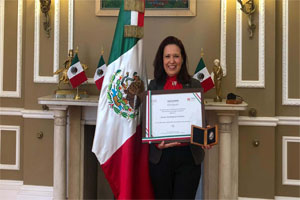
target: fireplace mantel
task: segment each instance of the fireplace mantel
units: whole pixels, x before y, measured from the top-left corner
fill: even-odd
[[[54,183],[53,195],[54,199],[79,199],[83,199],[83,144],[84,124],[90,124],[95,125],[96,121],[98,101],[98,96],[91,96],[77,100],[69,98],[58,98],[51,95],[38,98],[38,104],[47,105],[54,115],[54,171],[53,175]],[[219,144],[206,152],[206,157],[204,163],[204,199],[211,199],[215,198],[224,199],[238,199],[238,125],[237,121],[239,112],[247,109],[248,104],[244,102],[240,104],[226,104],[225,99],[221,102],[215,102],[211,99],[205,99],[204,102],[209,124],[219,123]],[[69,156],[66,155],[66,144],[69,143]],[[66,132],[70,133],[68,140],[66,142]],[[66,171],[67,157],[70,165]],[[68,170],[69,176],[65,176]],[[68,195],[66,192],[68,186]]]

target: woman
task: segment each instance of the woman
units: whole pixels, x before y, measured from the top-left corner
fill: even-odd
[[[177,142],[167,143],[163,141],[159,144],[151,144],[149,155],[151,180],[153,185],[154,193],[156,199],[194,199],[196,194],[201,173],[201,163],[204,158],[204,152],[201,147],[188,143],[181,143]],[[153,90],[183,89],[188,88],[201,88],[200,81],[191,78],[187,70],[187,56],[182,42],[177,38],[173,36],[169,36],[162,41],[158,49],[154,62],[154,80],[151,80],[148,89]],[[210,146],[206,146],[205,148],[210,148]]]

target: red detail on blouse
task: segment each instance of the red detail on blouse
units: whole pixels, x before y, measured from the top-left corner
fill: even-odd
[[[182,89],[183,88],[181,82],[180,84],[177,80],[177,77],[175,76],[171,77],[168,77],[165,84],[163,89],[166,90]]]

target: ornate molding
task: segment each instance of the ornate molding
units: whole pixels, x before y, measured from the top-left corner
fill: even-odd
[[[285,116],[265,117],[258,117],[238,116],[238,126],[272,126],[274,127],[279,125],[300,126],[300,117],[292,116]],[[46,111],[38,110],[32,110],[21,108],[4,107],[0,107],[0,116],[22,116],[23,118],[40,119],[53,119],[54,114],[53,110]],[[85,106],[82,104],[84,107],[82,113],[82,120],[84,124],[91,125],[95,125],[96,123],[97,111],[96,107],[98,106],[95,104],[89,104]],[[68,107],[64,107],[60,110],[66,110]],[[60,109],[56,108],[50,107],[53,109]]]
[[[288,38],[289,32],[289,28],[288,24],[289,20],[288,16],[289,8],[288,0],[283,0],[282,3],[283,10],[282,11],[282,105],[286,105],[299,106],[300,104],[300,99],[293,98],[289,98],[288,95],[288,87],[289,89],[288,80],[288,55],[289,55],[288,51],[288,47],[289,37]]]
[[[52,111],[32,110],[20,108],[4,107],[0,107],[0,116],[22,116],[23,118],[40,119],[53,119],[53,111]]]
[[[300,180],[294,179],[288,179],[288,154],[287,147],[289,142],[295,142],[300,143],[300,137],[297,137],[283,136],[282,141],[282,184],[285,185],[289,185],[300,186]]]
[[[253,117],[243,116],[239,116],[238,118],[238,122],[239,126],[271,126],[275,127],[279,125],[287,125],[300,126],[300,117],[281,116],[269,117]]]
[[[55,4],[54,9],[55,7],[54,14],[55,12],[54,17],[54,49],[53,56],[54,54],[53,61],[53,72],[54,72],[59,69],[59,51],[60,33],[60,0],[54,0]],[[59,76],[56,75],[56,79],[58,79],[54,81],[58,82]]]
[[[69,0],[69,5],[68,16],[69,14],[68,21],[68,50],[73,49],[73,30],[74,14],[74,0]]]
[[[243,116],[239,116],[238,119],[238,124],[241,126],[270,126],[274,127],[277,126],[279,120],[275,117],[253,117]]]
[[[49,76],[40,76],[39,74],[39,70],[40,64],[39,66],[40,48],[40,4],[39,0],[35,0],[35,16],[34,37],[34,82],[37,83],[58,83],[59,80],[59,76],[55,75]],[[60,19],[60,2],[59,0],[55,0],[54,13],[54,49],[53,68],[53,72],[54,72],[59,69],[59,37],[60,29],[59,31]]]
[[[265,0],[260,0],[259,3],[259,28],[258,32],[259,42],[258,59],[259,57],[258,64],[258,68],[259,66],[258,73],[258,80],[242,80],[242,13],[241,13],[239,4],[236,1],[236,57],[236,87],[245,88],[265,88]]]
[[[20,170],[20,126],[2,125],[0,125],[0,140],[1,138],[1,131],[4,130],[11,131],[15,131],[16,137],[16,147],[15,164],[1,164],[0,162],[0,169],[13,170]],[[2,151],[1,147],[0,146],[0,151]]]
[[[3,60],[4,54],[4,31],[5,5],[5,1],[3,0],[4,1],[0,1],[0,31],[0,97],[21,98],[21,85],[22,65],[22,39],[23,19],[23,0],[18,0],[18,5],[17,26],[17,60],[16,67],[17,65],[16,76],[16,90],[14,91],[5,91],[3,90],[4,70]]]
[[[4,26],[5,8],[5,1],[1,0],[3,1],[0,1],[0,80],[0,91],[1,97],[3,94],[3,72],[4,68],[3,64],[4,50]]]
[[[278,125],[291,125],[300,126],[300,117],[296,117],[284,116],[277,116],[277,117],[279,121],[278,120]]]
[[[222,67],[223,71],[223,76],[226,76],[227,74],[226,56],[226,42],[227,28],[226,30],[227,22],[227,0],[223,0],[222,2],[221,0],[221,30],[220,41],[221,41],[220,48],[220,63]]]

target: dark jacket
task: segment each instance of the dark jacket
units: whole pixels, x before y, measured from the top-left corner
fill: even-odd
[[[201,164],[204,158],[204,151],[201,147],[196,145],[190,144],[191,151],[193,155],[196,166],[197,165]],[[162,150],[159,149],[153,144],[150,145],[149,158],[150,162],[154,164],[157,164],[160,160],[162,154]],[[151,80],[148,87],[148,90],[163,90],[165,83],[159,83],[155,80]],[[181,84],[183,85],[183,89],[190,88],[201,88],[201,85],[199,81],[192,78],[191,78],[189,83],[185,84]]]

